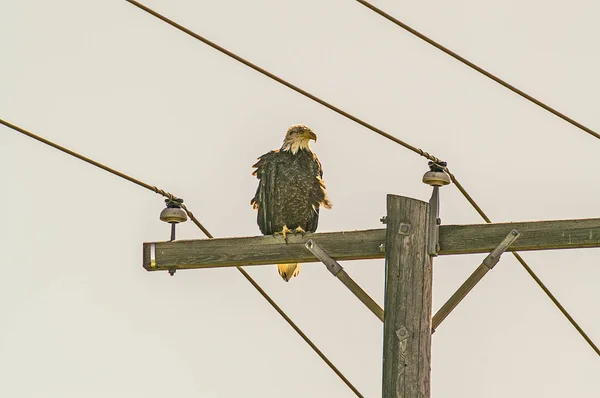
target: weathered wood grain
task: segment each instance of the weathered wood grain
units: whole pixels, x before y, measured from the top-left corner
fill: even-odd
[[[383,258],[383,249],[378,247],[384,243],[385,235],[385,229],[377,230],[353,231],[327,233],[320,233],[300,235],[289,235],[287,244],[281,236],[267,236],[167,242],[157,242],[155,247],[156,259],[156,266],[152,267],[150,255],[151,243],[144,243],[143,264],[147,270],[163,270],[173,267],[179,269],[271,264],[301,262],[317,262],[316,257],[303,245],[311,238],[332,257],[337,260],[347,260],[377,258]]]
[[[600,247],[600,218],[587,219],[543,221],[465,225],[449,225],[440,227],[440,254],[460,254],[489,252],[497,246],[512,229],[517,229],[521,234],[518,240],[510,247],[509,251],[522,251]]]
[[[143,266],[148,270],[165,270],[171,268],[182,269],[273,264],[291,262],[314,262],[318,261],[303,245],[310,238],[320,245],[330,256],[339,261],[347,260],[384,258],[385,228],[372,230],[352,231],[298,235],[290,235],[286,244],[282,237],[267,236],[211,239],[155,243],[156,266],[151,266],[150,255],[151,243],[144,243],[143,252]],[[513,228],[521,232],[520,238],[510,247],[509,251],[518,251],[581,248],[600,247],[600,219],[570,220],[466,225],[441,225],[440,230],[440,255],[476,253],[491,252]]]
[[[432,283],[432,268],[431,259],[427,253],[427,239],[429,204],[418,200],[392,195],[388,195],[387,201],[386,268],[386,283],[384,312],[383,365],[383,386],[382,390],[384,398],[430,398],[431,323]]]

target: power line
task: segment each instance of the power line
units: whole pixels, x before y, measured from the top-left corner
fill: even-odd
[[[281,78],[226,49],[157,12],[134,0],[124,0],[153,16],[228,56],[287,87],[303,95],[337,113],[398,144],[434,162],[439,163],[440,159],[414,146],[409,144],[378,128],[354,116]],[[600,354],[600,350],[583,331],[577,323],[568,313],[556,298],[542,282],[533,271],[517,253],[514,253],[519,261],[534,280],[577,330],[596,353]],[[488,223],[492,223],[491,220],[460,183],[447,167],[445,168],[457,188],[482,218]],[[586,132],[585,127],[575,122],[577,127],[581,126]],[[596,134],[600,139],[600,136],[592,131],[592,135]],[[568,121],[571,119],[564,119]]]
[[[600,138],[600,135],[591,129],[551,107],[541,101],[519,89],[493,74],[454,52],[432,39],[419,32],[411,27],[365,0],[356,0],[357,2],[366,7],[400,27],[455,59],[526,99],[573,125],[596,138]],[[529,266],[518,253],[513,252],[513,255],[551,300],[561,312],[577,330],[596,353],[600,356],[600,350],[586,334]],[[492,222],[483,211],[476,203],[469,200],[471,204],[487,223]],[[455,179],[453,175],[449,173],[460,191],[464,194],[464,189]]]
[[[569,123],[600,140],[600,134],[571,118],[521,90],[502,79],[475,64],[432,39],[426,36],[365,0],[354,0],[366,7],[410,33],[431,45],[474,70],[498,83],[513,92]]]
[[[285,86],[301,94],[339,114],[365,127],[386,138],[387,138],[408,149],[435,162],[440,162],[440,159],[389,134],[331,104],[287,81],[262,68],[198,34],[140,3],[134,0],[124,0],[130,3],[183,32],[226,55]]]
[[[600,356],[600,350],[577,323],[567,311],[560,303],[550,291],[537,276],[521,256],[516,252],[512,252],[513,255],[524,268],[526,271],[538,284],[562,313],[576,329],[596,353],[596,354]]]
[[[318,348],[294,323],[280,308],[248,274],[245,270],[238,266],[235,268],[237,268],[259,292],[277,311],[303,339],[317,354],[356,395],[357,397],[364,398],[363,396],[351,383],[331,362]]]
[[[0,118],[0,123],[7,127],[74,157],[124,179],[173,200],[175,196],[172,194],[107,166],[51,141]],[[243,268],[238,266],[237,269],[298,334],[352,391],[360,398],[364,398],[356,388],[352,384],[323,353],[303,332],[291,319],[270,297],[258,284]],[[207,237],[212,239],[213,235],[197,220],[191,212],[182,203],[181,207]]]
[[[428,159],[437,163],[442,162],[439,158],[392,135],[343,110],[272,73],[266,70],[219,45],[194,32],[180,24],[172,20],[134,0],[124,0],[196,39],[224,54],[279,83],[293,90],[360,125]],[[482,211],[474,200],[453,175],[449,173],[457,187],[463,195],[481,215]]]
[[[594,351],[600,357],[600,350],[590,338],[553,294],[546,286],[527,263],[517,252],[512,252],[513,255],[526,271],[542,290],[550,299],[559,310],[567,319],[571,324],[575,328]],[[476,210],[485,221],[487,224],[492,223],[491,219],[483,211],[476,203],[471,203]],[[457,183],[453,175],[449,172],[450,177],[455,181],[458,189],[462,192],[465,189]]]
[[[170,199],[176,197],[172,194],[156,187],[111,168],[55,143],[4,120],[0,119],[0,123],[20,133],[45,144],[61,151],[67,154],[99,168],[133,183]],[[186,212],[188,216],[207,236],[210,235],[206,229],[184,205],[181,205],[182,209]]]

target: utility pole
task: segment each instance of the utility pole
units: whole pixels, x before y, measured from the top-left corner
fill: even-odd
[[[401,196],[388,195],[386,229],[380,229],[287,235],[287,241],[280,236],[239,237],[182,241],[150,242],[143,245],[143,267],[149,271],[169,271],[172,275],[177,270],[322,261],[330,272],[349,288],[384,324],[383,383],[383,398],[430,398],[431,335],[433,331],[496,264],[503,252],[600,247],[600,218],[468,225],[440,225],[437,212],[439,187],[445,183],[437,178],[439,171],[432,170],[427,182],[435,188],[429,203]],[[490,253],[481,264],[432,319],[432,292],[432,257],[438,255],[457,255],[471,253]],[[383,311],[342,268],[336,261],[386,258],[385,305]]]
[[[383,398],[430,398],[431,325],[432,287],[432,261],[427,252],[429,216],[430,207],[428,203],[413,199],[394,195],[387,195],[387,204],[385,300],[383,351]]]

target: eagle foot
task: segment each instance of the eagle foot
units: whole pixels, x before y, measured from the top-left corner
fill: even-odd
[[[296,234],[301,234],[302,237],[304,237],[304,233],[305,235],[306,231],[304,231],[302,227],[298,226],[297,228],[293,230],[293,233]]]
[[[287,236],[288,233],[294,233],[294,231],[289,229],[286,224],[285,226],[284,224],[282,231],[280,232],[275,232],[274,235],[282,235],[286,243],[288,243]]]

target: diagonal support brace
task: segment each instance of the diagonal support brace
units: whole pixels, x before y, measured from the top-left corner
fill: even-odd
[[[341,265],[327,254],[320,246],[311,239],[306,242],[305,247],[319,259],[333,275],[337,277],[364,305],[370,309],[372,313],[376,316],[383,322],[384,318],[384,311],[350,276],[346,273]]]
[[[432,334],[439,325],[450,313],[466,296],[483,277],[490,270],[497,264],[501,256],[512,244],[520,236],[520,232],[515,229],[513,229],[491,253],[484,259],[482,263],[469,277],[437,312],[432,319]]]

